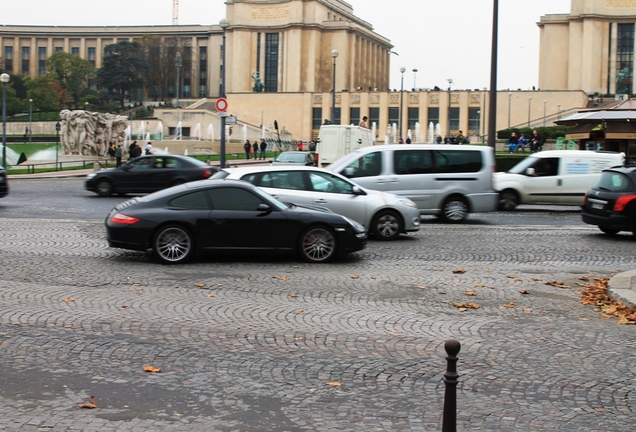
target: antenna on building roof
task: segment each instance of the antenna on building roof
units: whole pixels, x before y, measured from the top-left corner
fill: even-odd
[[[173,0],[173,4],[172,21],[172,25],[178,25],[179,4],[179,0]]]

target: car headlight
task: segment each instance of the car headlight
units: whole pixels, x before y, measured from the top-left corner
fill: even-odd
[[[407,198],[403,197],[400,197],[399,200],[400,203],[406,206],[412,207],[413,208],[417,208],[416,204],[411,200]]]
[[[343,219],[344,219],[353,227],[355,231],[362,232],[366,231],[366,228],[361,224],[344,216],[343,215]]]
[[[91,173],[86,176],[86,180],[89,180],[95,177],[96,175],[96,173]]]

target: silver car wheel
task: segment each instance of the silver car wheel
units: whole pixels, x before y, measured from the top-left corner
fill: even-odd
[[[445,221],[452,222],[458,222],[463,221],[467,217],[468,213],[468,207],[466,203],[463,199],[459,198],[451,198],[444,204],[443,209],[443,217]]]
[[[101,180],[97,183],[96,190],[99,196],[107,197],[111,195],[113,191],[112,183],[108,180]]]
[[[177,263],[185,261],[190,255],[193,249],[193,243],[192,238],[188,231],[181,227],[172,225],[162,228],[155,237],[154,246],[155,252],[160,260],[165,263]]]
[[[317,263],[328,261],[335,255],[336,249],[336,240],[332,231],[323,227],[315,227],[309,229],[302,234],[300,241],[300,253],[305,261]]]
[[[372,225],[372,230],[374,237],[378,240],[393,240],[400,236],[401,229],[401,222],[398,216],[394,212],[386,211],[378,214],[374,219]]]

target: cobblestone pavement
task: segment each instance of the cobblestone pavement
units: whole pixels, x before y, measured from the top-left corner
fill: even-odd
[[[369,248],[342,261],[324,265],[307,265],[292,258],[246,257],[204,258],[183,266],[158,265],[144,254],[107,248],[102,221],[0,219],[0,431],[440,431],[446,362],[443,343],[451,337],[459,340],[458,430],[503,431],[632,431],[636,422],[636,327],[619,325],[578,300],[579,276],[605,277],[636,267],[635,242],[629,235],[610,238],[589,227],[435,225],[395,242],[370,242]],[[478,303],[479,309],[460,312],[452,303]],[[84,410],[77,404],[89,402],[94,394],[98,407]],[[570,289],[546,285],[546,281],[560,281]],[[161,373],[144,373],[145,365],[161,369]]]

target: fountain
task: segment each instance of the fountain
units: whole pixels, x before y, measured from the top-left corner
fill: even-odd
[[[434,143],[435,141],[435,134],[433,122],[429,122],[428,131],[428,142],[430,143]]]
[[[211,124],[209,124],[207,130],[207,132],[206,139],[210,141],[214,141],[214,126]]]
[[[184,155],[187,156],[188,154],[188,149],[186,148],[184,152]]]
[[[413,140],[412,133],[411,129],[408,129],[407,132],[407,140],[408,138],[409,142],[412,142]]]
[[[435,127],[435,133],[436,137],[439,136],[441,136],[441,127],[439,123],[437,123]]]
[[[177,124],[175,132],[175,136],[174,140],[182,140],[182,123],[180,120]]]
[[[144,140],[145,134],[146,136],[145,126],[145,122],[141,121],[140,123],[139,130],[137,137],[138,140]],[[131,128],[132,126],[132,121],[131,123]]]
[[[243,137],[243,141],[244,143],[247,139],[247,125],[243,125],[242,127]]]
[[[421,123],[417,122],[415,124],[415,141],[416,143],[420,143],[420,124]]]
[[[384,140],[384,144],[387,145],[389,144],[389,136],[387,135],[385,135]]]
[[[51,146],[51,147],[38,151],[31,155],[28,159],[31,160],[56,160],[56,145]],[[9,154],[7,156],[8,162],[10,159]]]
[[[376,122],[373,122],[372,125],[372,133],[373,139],[375,142],[376,138],[376,131],[377,125],[376,127]]]
[[[391,126],[391,132],[392,142],[394,143],[398,143],[397,136],[397,127],[396,123],[393,123]]]
[[[158,140],[163,141],[164,134],[163,133],[163,125],[161,121],[159,121],[157,126],[156,133],[157,137],[158,135]]]
[[[194,130],[193,135],[194,137],[198,139],[198,141],[201,141],[201,124],[199,123],[197,123]]]
[[[151,138],[150,132],[146,132],[145,137],[145,141],[148,142],[152,139]]]
[[[19,154],[9,147],[7,145],[6,151],[6,155],[7,159],[6,164],[7,166],[12,165],[16,165],[19,159]],[[0,147],[0,151],[2,147],[2,145],[1,144]]]

